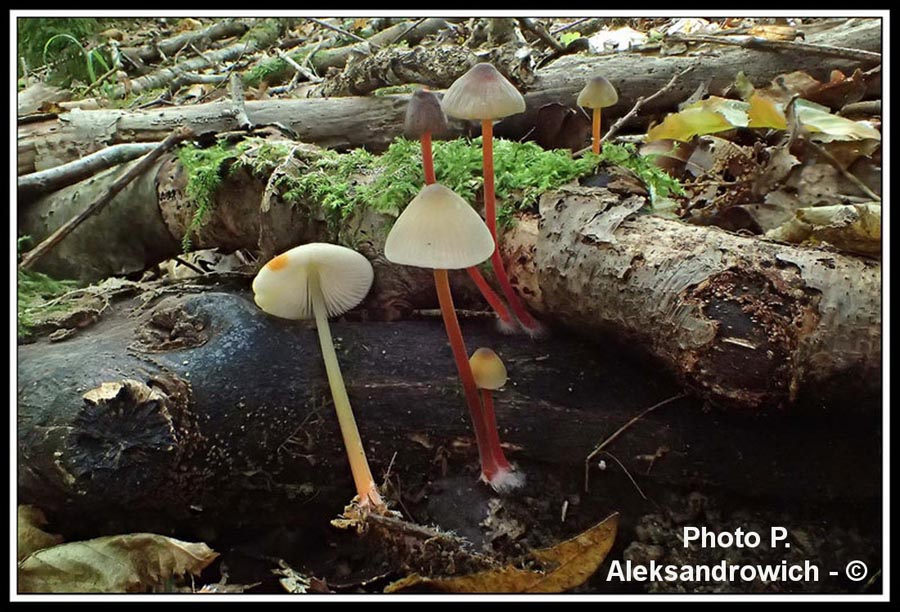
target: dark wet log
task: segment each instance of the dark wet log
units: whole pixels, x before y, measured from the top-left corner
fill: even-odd
[[[60,344],[41,342],[20,347],[18,365],[18,502],[39,505],[65,533],[119,530],[170,532],[176,525],[199,533],[240,528],[325,520],[341,510],[353,491],[314,329],[305,324],[266,317],[245,294],[215,292],[169,298],[134,318],[123,303],[97,325]],[[778,497],[805,503],[871,499],[880,494],[881,451],[876,424],[838,411],[813,418],[786,416],[758,419],[704,411],[702,402],[685,398],[646,415],[607,447],[642,486],[699,487],[741,497]],[[487,321],[463,320],[468,347],[491,346],[505,359],[511,382],[495,396],[498,421],[510,457],[536,484],[554,477],[573,483],[573,494],[580,493],[585,458],[594,447],[640,411],[680,390],[654,367],[628,357],[621,345],[595,345],[561,331],[538,343],[522,337],[498,335]],[[476,478],[477,453],[444,331],[437,318],[399,323],[336,321],[331,324],[349,393],[376,476],[390,468],[410,492],[446,475]],[[635,495],[632,485],[611,492],[609,472],[591,471],[591,495]],[[526,485],[525,494],[541,496]]]
[[[711,93],[720,93],[732,85],[736,74],[743,70],[754,85],[765,86],[778,75],[800,70],[827,81],[832,70],[841,70],[848,74],[858,67],[869,68],[871,63],[812,55],[723,47],[702,55],[648,56],[633,52],[599,56],[569,55],[535,72],[533,82],[522,88],[527,102],[527,111],[498,123],[495,135],[518,140],[534,129],[540,109],[551,102],[572,107],[586,79],[599,70],[617,85],[620,95],[618,104],[603,112],[610,122],[627,113],[639,97],[649,97],[663,87],[674,75],[692,67],[691,76],[680,79],[677,85],[642,109],[643,121],[649,121],[656,113],[672,111],[704,82]],[[161,140],[177,126],[186,125],[197,133],[231,131],[240,129],[229,101],[223,100],[206,104],[133,112],[118,110],[72,111],[52,120],[18,126],[18,175],[46,169],[116,143]],[[376,97],[310,98],[246,102],[247,115],[254,126],[280,124],[294,130],[299,140],[331,148],[365,147],[372,150],[382,150],[401,133],[408,94]],[[810,35],[806,41],[873,51],[881,50],[881,21],[877,19],[858,19],[836,28]],[[457,121],[448,137],[462,135],[466,126]],[[869,83],[873,92],[880,92],[880,78]]]

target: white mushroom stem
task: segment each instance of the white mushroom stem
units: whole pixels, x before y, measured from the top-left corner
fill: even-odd
[[[309,294],[318,332],[322,354],[338,420],[360,502],[363,505],[371,504],[376,507],[385,505],[378,492],[367,461],[363,445],[346,390],[333,342],[327,317],[327,310],[320,286],[319,275],[316,270],[310,270],[308,276]]]

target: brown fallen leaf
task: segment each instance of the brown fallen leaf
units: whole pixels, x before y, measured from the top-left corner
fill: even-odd
[[[103,593],[142,592],[162,590],[170,579],[189,572],[197,575],[219,555],[203,543],[190,543],[155,534],[138,533],[104,537],[45,548],[30,555],[18,564],[18,590],[22,593]]]
[[[20,561],[35,551],[60,544],[64,540],[61,536],[45,532],[41,528],[47,524],[43,511],[32,505],[19,505],[17,509],[17,561]]]
[[[574,537],[549,548],[531,551],[530,558],[541,563],[546,568],[542,571],[525,569],[510,565],[497,569],[487,570],[468,575],[444,578],[429,578],[415,573],[387,586],[384,592],[393,593],[416,587],[425,587],[436,591],[460,593],[557,593],[566,591],[581,585],[599,568],[613,545],[617,531],[619,514],[615,513],[603,521]]]

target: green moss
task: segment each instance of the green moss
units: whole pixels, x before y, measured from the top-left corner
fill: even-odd
[[[246,73],[243,78],[244,84],[253,87],[257,87],[261,82],[265,81],[271,85],[279,83],[287,79],[292,73],[292,69],[286,61],[280,58],[273,58],[259,63]]]
[[[182,239],[182,247],[185,253],[191,249],[192,235],[202,227],[215,203],[215,194],[222,182],[225,171],[225,162],[237,158],[241,151],[236,147],[232,147],[221,143],[209,148],[197,148],[191,143],[187,143],[178,150],[178,159],[189,176],[185,194],[195,207],[195,211]]]
[[[22,337],[27,337],[39,322],[55,314],[60,314],[67,311],[70,304],[63,300],[50,302],[79,286],[78,281],[54,279],[47,275],[42,273],[17,269],[17,336]],[[17,239],[17,250],[21,252],[23,245],[31,239],[27,236]]]
[[[399,138],[380,156],[361,149],[342,154],[327,149],[313,155],[298,150],[296,156],[301,168],[297,173],[285,172],[276,177],[274,184],[284,201],[292,205],[311,207],[310,216],[323,216],[332,239],[336,241],[349,215],[367,208],[396,217],[421,189],[424,181],[419,142]],[[628,145],[605,145],[600,154],[574,158],[568,150],[544,150],[538,144],[497,139],[494,143],[495,184],[498,206],[498,222],[509,225],[516,211],[534,207],[542,193],[594,172],[601,163],[614,163],[629,168],[647,183],[651,193],[662,197],[682,191],[679,184]],[[259,179],[266,180],[294,147],[290,142],[272,142],[250,138],[235,147],[219,145],[205,149],[183,146],[178,155],[189,176],[187,195],[197,207],[183,247],[190,248],[190,234],[200,228],[213,205],[216,188],[220,186],[228,165],[232,169],[247,166]],[[434,142],[433,149],[437,181],[452,189],[469,202],[474,202],[483,186],[481,141],[477,138]]]

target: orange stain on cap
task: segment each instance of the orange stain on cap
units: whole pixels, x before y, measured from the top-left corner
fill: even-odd
[[[288,258],[287,254],[282,254],[277,256],[271,260],[265,266],[272,271],[277,271],[287,266],[288,262]]]

